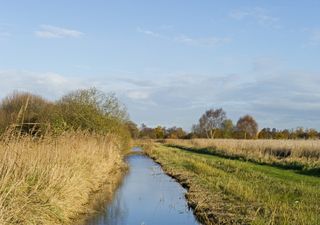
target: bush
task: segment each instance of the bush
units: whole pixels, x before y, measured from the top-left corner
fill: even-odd
[[[14,128],[12,130],[22,133],[28,133],[34,135],[43,135],[46,131],[57,135],[69,130],[85,130],[93,133],[106,134],[112,133],[122,137],[125,142],[129,142],[130,136],[127,124],[129,120],[125,107],[117,100],[114,94],[106,94],[94,88],[89,89],[77,90],[69,93],[56,102],[51,102],[46,100],[39,96],[28,93],[22,93],[16,92],[8,96],[1,102],[0,109],[0,132],[3,132],[10,127]]]
[[[0,131],[3,132],[10,126],[19,130],[23,133],[37,133],[44,132],[50,122],[51,111],[54,105],[41,97],[33,94],[22,92],[15,92],[2,100],[0,107]]]

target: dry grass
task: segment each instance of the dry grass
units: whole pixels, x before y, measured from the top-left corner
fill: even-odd
[[[28,137],[12,140],[0,140],[0,224],[71,224],[80,214],[88,211],[87,205],[90,200],[91,194],[99,189],[104,184],[109,182],[110,186],[115,180],[116,176],[124,165],[122,159],[121,150],[122,146],[115,136],[97,136],[81,133],[75,133],[71,134],[67,134],[57,137],[50,137],[35,141]]]
[[[271,164],[275,164],[281,166],[288,166],[288,168],[299,169],[311,169],[320,168],[320,140],[246,140],[224,139],[203,139],[177,140],[171,139],[164,142],[171,145],[206,150],[210,153],[222,156],[233,157],[237,157],[257,162]]]

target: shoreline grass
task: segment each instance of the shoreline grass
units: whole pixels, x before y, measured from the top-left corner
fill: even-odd
[[[320,208],[319,197],[320,199],[320,180],[316,177],[297,174],[291,171],[281,169],[266,165],[259,165],[249,162],[237,160],[232,160],[212,155],[200,154],[158,144],[156,144],[152,147],[147,147],[146,150],[149,155],[162,165],[165,171],[172,176],[189,189],[187,195],[188,202],[194,209],[195,213],[201,222],[205,224],[273,224],[289,225],[293,224],[300,225],[304,224],[316,225],[320,220],[319,212]]]
[[[0,224],[73,224],[76,219],[81,215],[90,211],[89,205],[93,193],[98,191],[101,186],[112,185],[116,182],[120,175],[116,175],[115,171],[121,171],[125,166],[123,159],[123,146],[120,139],[114,135],[105,135],[107,136],[89,134],[82,132],[69,133],[56,137],[46,137],[43,139],[35,141],[29,136],[18,139],[6,141],[0,141]]]

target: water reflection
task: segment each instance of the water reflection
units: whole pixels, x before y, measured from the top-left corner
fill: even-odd
[[[134,147],[130,150],[132,150],[132,152],[142,152],[142,149],[139,147]]]
[[[91,219],[88,223],[90,225],[143,225],[159,225],[170,224],[179,225],[198,224],[195,219],[192,213],[188,208],[184,195],[185,191],[182,187],[171,178],[163,173],[162,169],[148,157],[141,155],[133,155],[128,158],[128,162],[130,166],[130,171],[126,177],[122,185],[118,190],[112,203],[105,207],[105,212]]]

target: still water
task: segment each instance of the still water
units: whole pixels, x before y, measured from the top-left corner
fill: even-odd
[[[186,190],[183,188],[175,181],[164,173],[159,165],[157,164],[151,159],[143,155],[132,155],[128,157],[128,163],[130,167],[130,170],[124,179],[124,181],[116,193],[112,202],[106,205],[104,212],[92,218],[88,221],[88,225],[174,225],[185,225],[198,224],[191,210],[189,210],[184,195]],[[140,149],[134,149],[137,151]]]

